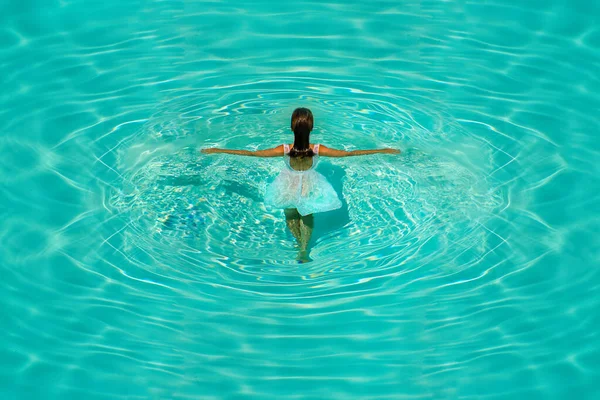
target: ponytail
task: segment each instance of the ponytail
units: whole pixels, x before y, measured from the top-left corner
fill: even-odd
[[[310,133],[313,128],[313,116],[311,111],[306,108],[298,108],[292,113],[291,128],[294,133],[294,143],[293,148],[289,151],[289,156],[293,158],[296,157],[313,157],[314,153],[310,147],[309,140]]]

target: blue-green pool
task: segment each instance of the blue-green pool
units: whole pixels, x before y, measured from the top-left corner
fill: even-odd
[[[294,1],[220,1],[9,0],[0,4],[0,211],[3,222],[0,232],[0,399],[600,399],[600,155],[600,4],[596,1]],[[345,149],[399,147],[404,154],[322,160],[318,167],[344,199],[341,210],[316,216],[310,264],[296,262],[297,249],[281,211],[265,208],[263,190],[283,166],[283,160],[200,154],[203,147],[263,149],[291,141],[288,122],[293,108],[309,107],[315,115],[314,142]]]

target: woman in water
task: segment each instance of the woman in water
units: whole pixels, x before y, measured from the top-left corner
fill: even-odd
[[[306,108],[298,108],[292,113],[291,128],[294,133],[294,144],[284,144],[270,149],[255,151],[222,149],[216,148],[202,149],[203,154],[223,153],[246,156],[265,157],[276,157],[285,156],[286,167],[280,174],[267,188],[265,196],[265,204],[284,209],[288,228],[296,239],[300,248],[299,261],[308,261],[308,247],[313,227],[313,214],[317,212],[325,212],[340,208],[342,204],[333,188],[323,175],[315,171],[319,156],[334,157],[342,157],[366,155],[381,153],[398,154],[400,150],[392,149],[360,150],[348,151],[334,149],[318,144],[311,144],[309,139],[314,123],[312,112]]]

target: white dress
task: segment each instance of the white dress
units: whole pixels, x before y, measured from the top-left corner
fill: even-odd
[[[315,170],[318,161],[319,145],[315,145],[313,149],[314,154],[312,167],[305,171],[299,171],[295,170],[291,167],[289,153],[290,149],[289,145],[284,144],[285,163],[286,167],[267,187],[265,195],[265,204],[277,208],[296,208],[301,215],[305,216],[313,213],[330,211],[340,208],[342,204],[337,194],[331,185],[324,176]]]

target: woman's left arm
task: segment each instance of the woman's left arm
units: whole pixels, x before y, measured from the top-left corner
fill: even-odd
[[[283,144],[274,148],[262,150],[253,151],[243,150],[233,150],[216,148],[212,148],[202,149],[201,152],[205,154],[221,153],[237,155],[245,156],[262,157],[274,157],[283,156],[284,149],[283,148]]]

